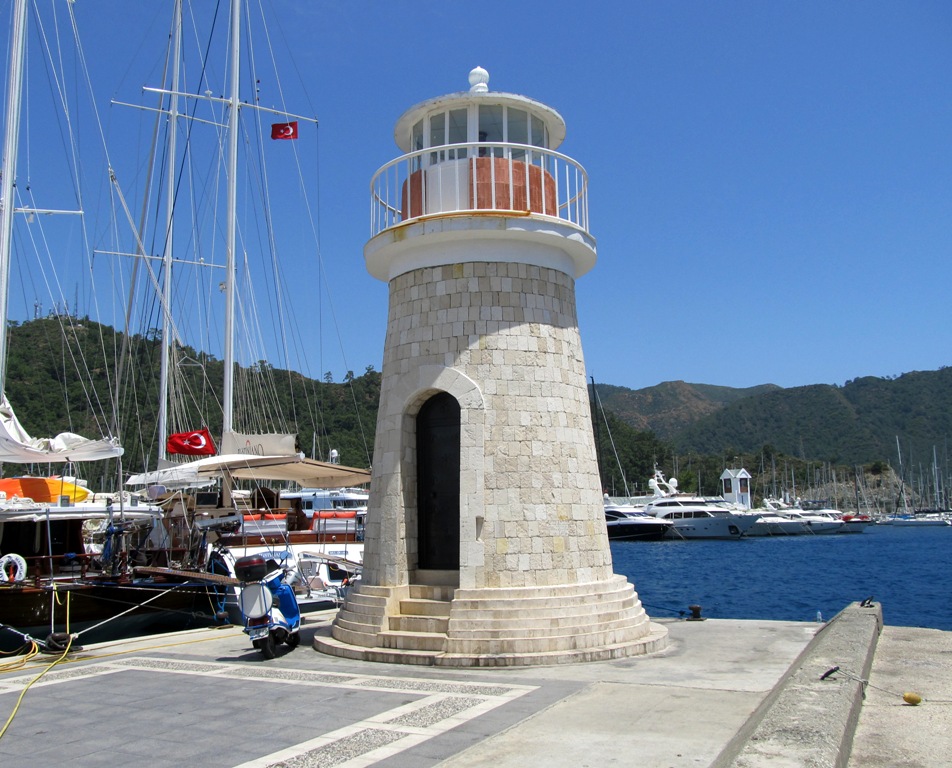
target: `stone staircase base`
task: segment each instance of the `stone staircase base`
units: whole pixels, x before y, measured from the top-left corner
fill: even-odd
[[[657,652],[667,647],[667,629],[649,621],[633,588],[624,577],[616,575],[603,582],[527,588],[461,589],[449,586],[415,584],[393,587],[356,584],[331,628],[315,635],[314,649],[331,655],[362,660],[454,667],[500,667],[557,664],[609,660]]]

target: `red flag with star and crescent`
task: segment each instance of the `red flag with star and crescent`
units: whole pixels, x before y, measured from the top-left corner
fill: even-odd
[[[169,454],[196,455],[211,456],[217,454],[217,449],[208,430],[204,428],[196,431],[172,434],[168,436],[166,449]]]
[[[271,139],[298,139],[298,121],[291,121],[293,122],[271,124]]]

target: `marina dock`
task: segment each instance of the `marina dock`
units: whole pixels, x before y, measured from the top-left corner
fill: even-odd
[[[382,766],[400,768],[493,766],[497,768],[613,766],[924,766],[952,765],[952,734],[948,726],[952,695],[952,633],[881,625],[881,607],[853,604],[828,623],[722,620],[660,620],[669,629],[669,647],[659,654],[613,661],[555,666],[468,670],[362,662],[327,656],[310,648],[315,633],[327,633],[333,612],[309,617],[301,647],[265,662],[238,627],[190,631],[86,647],[52,666],[57,657],[41,656],[0,675],[0,711],[11,720],[0,742],[0,759],[5,764],[45,766],[68,761],[72,768],[109,765],[257,767],[272,766]],[[904,692],[915,691],[923,700],[916,707],[902,701]]]

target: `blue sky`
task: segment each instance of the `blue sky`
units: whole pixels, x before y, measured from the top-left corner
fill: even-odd
[[[369,235],[369,182],[376,169],[399,155],[392,126],[405,109],[425,99],[467,88],[467,72],[478,64],[490,71],[490,89],[523,94],[556,108],[568,123],[562,150],[589,171],[591,228],[598,242],[598,264],[577,283],[579,322],[588,372],[600,382],[638,389],[672,380],[740,387],[771,383],[786,387],[939,368],[952,362],[952,311],[952,5],[945,2],[616,2],[523,4],[516,2],[328,2],[272,0],[271,41],[288,110],[319,117],[318,141],[305,133],[300,143],[309,195],[316,206],[324,282],[313,256],[289,250],[283,267],[294,292],[308,374],[381,368],[387,308],[387,287],[366,274],[361,250]],[[134,130],[110,99],[142,103],[141,85],[156,84],[170,19],[169,3],[78,0],[75,7],[110,157],[128,180],[146,134],[141,117]],[[60,139],[35,121],[28,130],[34,147]],[[262,80],[262,104],[278,98],[277,81]],[[63,294],[78,295],[69,267],[62,268]],[[11,300],[28,317],[33,302],[26,291]],[[303,223],[276,217],[277,226],[296,231]],[[211,14],[216,4],[201,0],[195,13]],[[276,141],[265,149],[274,156],[288,148]],[[331,301],[318,300],[319,283],[327,288]]]

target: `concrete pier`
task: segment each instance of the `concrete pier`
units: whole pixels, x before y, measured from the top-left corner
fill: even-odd
[[[265,662],[238,628],[199,630],[86,648],[44,672],[56,658],[36,657],[26,667],[0,672],[0,714],[12,718],[0,744],[3,765],[54,765],[67,758],[72,768],[118,764],[229,766],[360,766],[464,768],[468,766],[574,768],[617,765],[661,766],[939,766],[952,764],[952,736],[948,727],[952,703],[952,632],[881,626],[879,606],[853,605],[826,624],[708,619],[704,621],[661,620],[669,632],[668,646],[658,654],[593,663],[490,669],[419,667],[352,660],[314,652],[309,646],[316,634],[328,634],[332,613],[308,621],[302,645]],[[919,706],[905,705],[901,695],[909,689],[923,696]],[[819,680],[835,665],[841,670]]]

